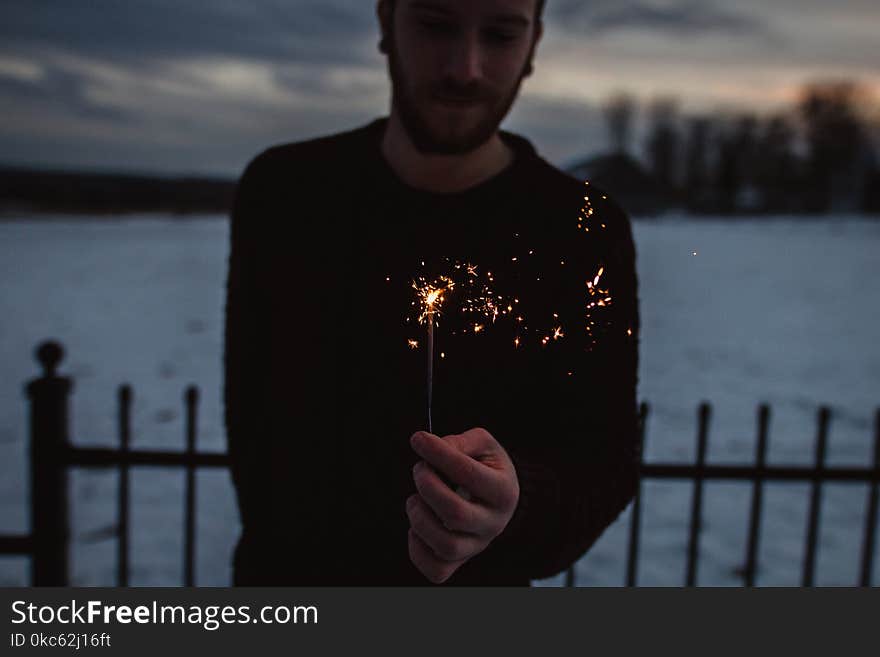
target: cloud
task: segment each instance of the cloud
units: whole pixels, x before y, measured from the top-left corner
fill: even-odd
[[[121,152],[146,153],[152,144],[167,153],[217,152],[214,141],[235,142],[236,150],[223,149],[225,164],[205,154],[210,166],[236,171],[251,151],[279,138],[312,136],[317,131],[329,131],[334,120],[360,120],[381,113],[388,101],[384,60],[375,47],[378,31],[372,5],[341,0],[141,0],[134,5],[116,0],[93,0],[75,3],[67,0],[6,0],[0,30],[0,102],[4,107],[4,121],[0,128],[0,147],[5,159],[28,160],[25,145],[30,138],[41,159],[66,160],[76,152],[100,152],[95,143],[101,143],[109,160],[126,161]],[[173,169],[184,161],[176,154],[166,166]],[[79,150],[68,145],[81,142]]]
[[[0,128],[0,147],[6,161],[65,163],[81,154],[85,164],[101,165],[99,154],[104,152],[107,164],[139,161],[151,166],[165,158],[164,170],[194,166],[200,157],[206,168],[235,173],[254,151],[274,141],[307,137],[380,114],[388,102],[384,61],[374,46],[378,35],[372,8],[345,0],[260,0],[252,3],[226,0],[142,0],[134,6],[112,0],[72,3],[59,0],[15,0],[4,3],[4,19],[0,24],[0,102],[4,107],[4,121]]]
[[[714,6],[710,3],[691,0],[668,2],[629,2],[601,0],[586,2],[579,0],[562,0],[551,13],[551,19],[558,23],[561,28],[570,31],[584,31],[596,34],[636,30],[679,35],[746,34],[763,34],[766,29],[764,24],[751,15]]]
[[[0,32],[0,104],[4,109],[0,130],[0,151],[7,162],[158,168],[169,171],[188,169],[236,174],[253,153],[270,144],[334,132],[363,123],[388,111],[388,85],[385,60],[375,48],[378,37],[374,0],[140,0],[135,4],[111,0],[5,0]],[[762,105],[778,99],[780,89],[794,89],[810,75],[864,72],[875,82],[875,2],[847,0],[832,6],[817,0],[743,0],[724,4],[719,0],[552,0],[547,4],[547,33],[538,53],[537,70],[506,124],[532,138],[551,161],[560,162],[605,146],[602,120],[590,107],[610,92],[626,87],[644,98],[663,90],[709,106],[718,100]]]
[[[258,2],[239,2],[227,0],[141,0],[134,5],[113,0],[91,0],[87,2],[70,2],[66,0],[15,0],[4,3],[4,14],[0,29],[0,43],[13,50],[37,51],[48,47],[76,52],[82,55],[124,61],[142,61],[157,57],[221,56],[336,64],[360,60],[376,39],[377,27],[371,12],[345,0],[262,0]]]
[[[84,77],[73,72],[52,67],[39,67],[39,74],[31,77],[4,75],[4,71],[0,71],[0,99],[9,99],[10,104],[23,105],[56,105],[65,109],[68,115],[113,123],[125,122],[130,118],[128,113],[96,101],[89,97],[88,81]]]
[[[9,78],[16,80],[31,82],[39,81],[44,77],[45,73],[43,69],[38,63],[18,57],[8,56],[0,56],[0,78]]]

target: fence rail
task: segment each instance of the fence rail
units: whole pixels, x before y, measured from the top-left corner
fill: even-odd
[[[813,586],[814,579],[823,484],[829,481],[867,483],[867,495],[858,586],[871,586],[874,547],[876,539],[878,488],[880,481],[880,409],[875,410],[874,427],[873,466],[868,467],[829,467],[825,465],[828,430],[832,413],[827,406],[818,409],[814,465],[810,467],[796,466],[770,466],[766,464],[770,407],[763,403],[758,409],[755,465],[715,465],[705,463],[711,407],[708,403],[701,403],[698,410],[697,456],[695,464],[663,463],[645,463],[640,457],[640,482],[649,479],[684,479],[693,481],[685,586],[696,586],[699,551],[699,535],[702,522],[702,506],[703,484],[707,479],[752,482],[752,500],[749,517],[746,556],[742,573],[745,587],[754,586],[757,568],[764,481],[811,482],[811,490],[801,585],[806,587]],[[631,520],[626,582],[629,587],[637,584],[637,567],[640,532],[642,487],[640,483],[634,500]],[[640,445],[643,458],[648,405],[643,402],[640,407]],[[573,574],[570,570],[567,580],[573,583]]]
[[[26,384],[30,413],[31,531],[28,535],[0,536],[0,555],[30,556],[32,586],[68,586],[69,520],[68,471],[71,467],[118,468],[118,497],[117,586],[129,585],[130,488],[129,469],[133,466],[185,467],[184,516],[183,585],[195,585],[195,552],[196,468],[229,466],[229,458],[225,453],[197,451],[197,414],[200,391],[193,385],[185,390],[184,452],[130,449],[132,390],[128,385],[119,386],[117,402],[119,449],[72,445],[69,439],[68,405],[73,381],[56,373],[65,351],[57,342],[43,342],[35,352],[44,374]],[[684,585],[697,586],[704,482],[708,480],[744,481],[753,483],[746,553],[742,574],[744,586],[755,586],[765,481],[810,482],[811,489],[801,582],[804,587],[814,584],[823,484],[827,482],[858,482],[868,485],[858,585],[870,587],[876,539],[880,477],[880,408],[875,412],[874,425],[873,464],[865,467],[827,467],[825,461],[828,434],[832,413],[827,406],[818,410],[814,463],[812,467],[766,465],[771,410],[766,404],[758,407],[755,461],[753,465],[719,465],[706,463],[711,406],[707,403],[699,404],[697,416],[697,451],[695,463],[645,463],[643,457],[649,406],[643,402],[639,409],[640,458],[640,482],[633,503],[630,521],[625,585],[636,586],[641,532],[642,482],[647,479],[682,479],[693,483]],[[564,576],[567,587],[577,584],[573,565]]]

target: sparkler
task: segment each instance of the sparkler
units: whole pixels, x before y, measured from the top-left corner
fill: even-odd
[[[413,287],[417,292],[421,313],[419,319],[420,323],[427,322],[427,384],[426,388],[427,402],[427,431],[432,434],[432,401],[433,373],[434,331],[435,315],[440,316],[440,307],[444,300],[444,294],[453,288],[455,284],[451,278],[443,276],[438,279],[433,283],[420,285],[413,281]],[[411,347],[414,341],[410,341]]]
[[[431,413],[433,392],[434,336],[436,321],[447,295],[455,288],[458,298],[453,309],[461,313],[469,327],[464,332],[478,335],[484,333],[500,319],[506,318],[515,322],[516,332],[512,347],[517,350],[524,344],[528,334],[533,335],[542,348],[548,348],[552,343],[561,341],[568,334],[558,313],[553,313],[549,323],[537,322],[531,329],[523,316],[518,295],[503,296],[494,290],[495,279],[491,271],[479,273],[477,265],[448,259],[448,275],[442,275],[433,280],[421,276],[412,282],[412,287],[416,292],[416,300],[411,303],[419,311],[415,318],[419,324],[427,324],[427,399],[428,431],[432,429]],[[587,350],[591,350],[596,343],[594,311],[612,304],[612,294],[601,283],[606,270],[600,265],[596,274],[586,281],[585,331],[588,339]],[[414,339],[407,339],[409,349],[418,349],[421,343]],[[565,260],[559,260],[560,266],[565,266]],[[517,262],[515,256],[510,262]],[[407,317],[409,323],[414,317]]]
[[[500,318],[507,316],[513,321],[516,328],[513,341],[513,349],[520,349],[530,331],[516,296],[505,297],[494,291],[495,279],[491,271],[480,274],[476,265],[446,258],[448,275],[442,275],[431,281],[422,276],[411,282],[418,298],[411,304],[419,309],[418,324],[427,324],[427,379],[426,386],[428,431],[432,433],[432,420],[434,333],[435,324],[446,294],[458,285],[461,297],[455,308],[469,321],[468,333],[482,334]],[[593,331],[598,329],[597,320],[603,325],[608,322],[594,316],[594,311],[612,305],[612,294],[601,282],[606,268],[599,263],[597,273],[586,282],[585,332],[588,338],[587,351],[593,350],[598,337]],[[548,325],[538,320],[531,331],[542,348],[548,348],[551,343],[561,341],[568,333],[557,313],[553,313],[552,323]],[[589,181],[586,180],[582,206],[577,217],[577,229],[590,234],[590,227],[606,230],[606,224],[593,218],[596,212],[590,197]],[[509,261],[513,267],[518,268],[520,260],[530,261],[535,251],[529,248],[527,257],[524,250],[518,255],[510,254]],[[407,339],[408,348],[419,349],[419,340]],[[566,267],[566,258],[558,258],[559,266]],[[633,336],[630,326],[626,331],[627,336]],[[519,240],[519,233],[514,233],[513,237]],[[540,274],[534,280],[541,282]],[[410,315],[405,321],[413,320]],[[423,268],[426,262],[420,261]]]

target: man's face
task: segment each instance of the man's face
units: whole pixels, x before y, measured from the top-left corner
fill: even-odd
[[[537,0],[398,0],[387,36],[389,67],[393,90],[393,102],[404,126],[417,149],[426,154],[460,154],[470,152],[487,141],[496,131],[515,100],[540,33],[535,14]]]

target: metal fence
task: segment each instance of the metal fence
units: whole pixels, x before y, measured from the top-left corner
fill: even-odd
[[[118,507],[117,586],[127,586],[129,578],[129,470],[131,466],[185,467],[183,585],[195,585],[195,511],[196,501],[195,470],[201,467],[227,467],[230,461],[225,453],[196,452],[198,391],[193,385],[187,388],[184,395],[186,448],[183,452],[130,449],[130,411],[133,395],[130,386],[124,385],[118,389],[118,449],[75,446],[69,439],[68,418],[68,403],[73,381],[56,373],[63,356],[63,348],[55,342],[45,342],[37,348],[37,359],[43,367],[43,375],[27,384],[26,391],[30,408],[30,506],[31,532],[26,536],[0,536],[0,554],[31,556],[31,585],[36,586],[68,586],[69,519],[68,470],[72,467],[118,467]]]
[[[56,372],[65,352],[57,342],[44,342],[35,351],[44,373],[26,385],[30,414],[30,534],[0,537],[0,555],[24,555],[30,557],[32,586],[68,586],[69,523],[68,470],[72,467],[114,467],[118,469],[117,586],[129,585],[129,470],[131,466],[185,467],[183,585],[194,586],[195,547],[196,467],[228,467],[230,461],[225,453],[196,451],[198,389],[192,385],[185,390],[185,451],[130,450],[130,412],[133,394],[129,385],[120,386],[118,393],[119,449],[76,446],[69,439],[68,405],[73,380]],[[770,408],[765,404],[758,407],[755,463],[751,465],[717,465],[705,463],[711,407],[705,402],[698,408],[697,454],[695,463],[645,463],[640,456],[640,480],[652,479],[692,481],[692,499],[684,586],[697,586],[703,490],[705,480],[751,481],[752,493],[745,564],[742,573],[744,586],[753,586],[757,569],[764,483],[768,481],[810,482],[811,489],[801,582],[803,586],[813,586],[823,484],[830,481],[866,483],[867,498],[858,586],[870,586],[877,524],[878,486],[880,482],[880,408],[875,412],[873,462],[869,467],[827,467],[825,461],[828,431],[832,413],[828,407],[819,408],[813,467],[772,466],[766,464]],[[640,484],[632,505],[625,585],[636,586],[641,525],[642,488]],[[643,455],[649,406],[642,402],[639,410],[640,446]],[[576,585],[574,566],[565,573],[566,586]]]
[[[770,408],[766,404],[758,406],[755,462],[751,465],[715,465],[706,463],[706,456],[711,406],[703,402],[698,409],[697,454],[694,464],[666,463],[646,463],[640,457],[640,481],[647,479],[672,479],[693,481],[686,567],[684,586],[696,586],[699,557],[699,537],[702,521],[703,484],[707,480],[752,481],[752,492],[744,566],[742,570],[743,584],[748,587],[754,586],[757,569],[764,483],[768,481],[811,482],[801,581],[803,587],[813,586],[814,581],[823,486],[825,482],[861,482],[867,484],[867,501],[864,525],[858,586],[870,586],[871,582],[877,519],[878,485],[880,478],[880,409],[875,410],[872,467],[827,467],[825,461],[828,433],[832,412],[825,405],[818,410],[814,463],[812,467],[766,465]],[[642,489],[640,482],[634,501],[631,518],[626,579],[626,586],[636,586],[640,532]],[[648,406],[643,402],[640,407],[640,442],[643,455]],[[574,572],[571,568],[567,574],[567,584],[574,585]]]

